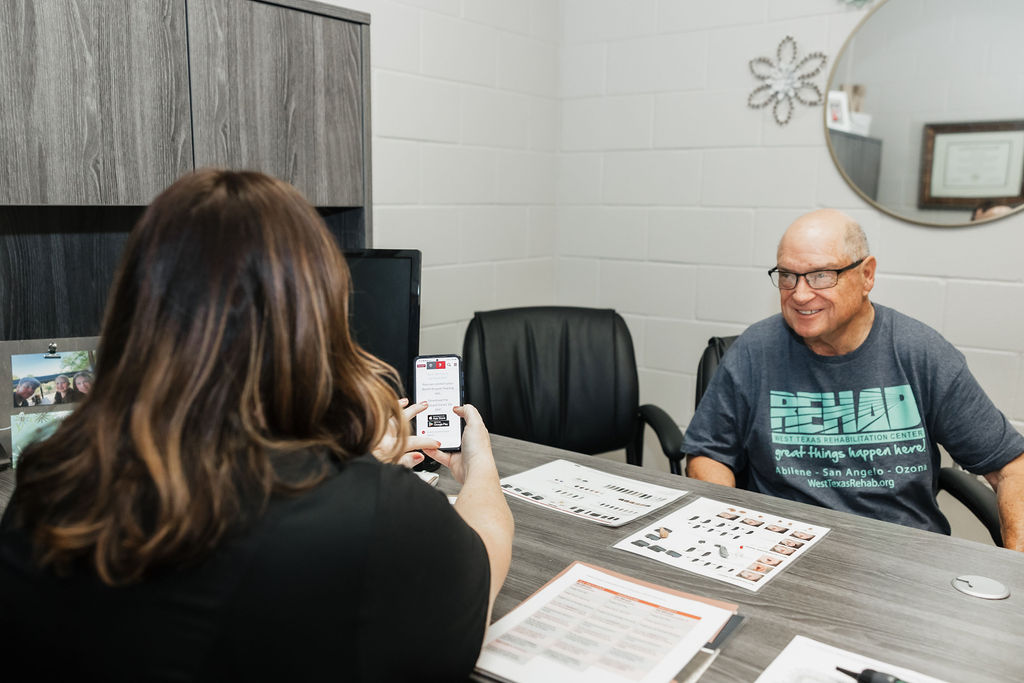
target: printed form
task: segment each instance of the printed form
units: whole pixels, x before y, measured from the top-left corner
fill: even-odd
[[[577,562],[488,629],[477,668],[488,674],[514,682],[546,680],[595,683],[619,681],[669,682],[719,631],[736,612],[736,605],[692,596]]]

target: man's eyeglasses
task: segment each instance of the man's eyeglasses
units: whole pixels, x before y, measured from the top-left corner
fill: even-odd
[[[804,273],[796,273],[780,270],[777,266],[768,271],[770,277],[774,286],[783,290],[791,290],[796,288],[800,277],[804,277],[809,287],[813,289],[825,289],[834,287],[838,284],[839,275],[860,265],[866,259],[862,258],[840,269],[817,270]]]

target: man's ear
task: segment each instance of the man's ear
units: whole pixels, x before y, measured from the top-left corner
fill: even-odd
[[[864,261],[860,268],[861,270],[864,283],[864,293],[867,294],[872,290],[874,285],[877,262],[873,255],[869,255]]]

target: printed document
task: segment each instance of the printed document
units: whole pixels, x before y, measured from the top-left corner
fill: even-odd
[[[590,683],[629,681],[667,683],[719,632],[736,612],[738,606],[674,591],[578,562],[570,566],[522,604],[489,628],[476,669],[492,676],[515,682],[552,681]]]
[[[828,528],[705,498],[699,498],[617,543],[613,547],[651,558],[676,567],[755,591],[769,582],[789,565],[807,552],[828,532]]]
[[[855,679],[837,670],[837,666],[858,674],[867,669],[894,676],[908,683],[943,683],[943,681],[905,668],[892,665],[801,636],[796,636],[755,681],[755,683],[792,683],[796,681],[803,683],[852,683]]]
[[[555,460],[501,480],[502,489],[507,495],[611,527],[618,527],[650,513],[680,498],[686,491],[651,484],[603,472],[599,470],[562,460]]]

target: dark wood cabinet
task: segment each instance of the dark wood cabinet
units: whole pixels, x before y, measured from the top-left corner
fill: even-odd
[[[294,183],[321,212],[342,247],[371,246],[369,86],[369,17],[359,12],[304,0],[0,0],[0,303],[0,340],[97,335],[108,288],[127,234],[147,203],[178,176],[196,167],[217,166],[260,170]]]
[[[185,0],[3,0],[0,9],[0,204],[75,205],[145,204],[164,187],[192,166],[186,35]]]
[[[361,85],[360,26],[327,17],[247,0],[189,0],[189,39],[192,74],[193,130],[196,166],[229,166],[260,170],[292,182],[315,204],[323,206],[362,205],[362,168],[363,162],[362,118]]]
[[[0,339],[10,340],[90,336],[98,334],[109,287],[129,231],[144,209],[140,206],[0,206],[0,319]]]

